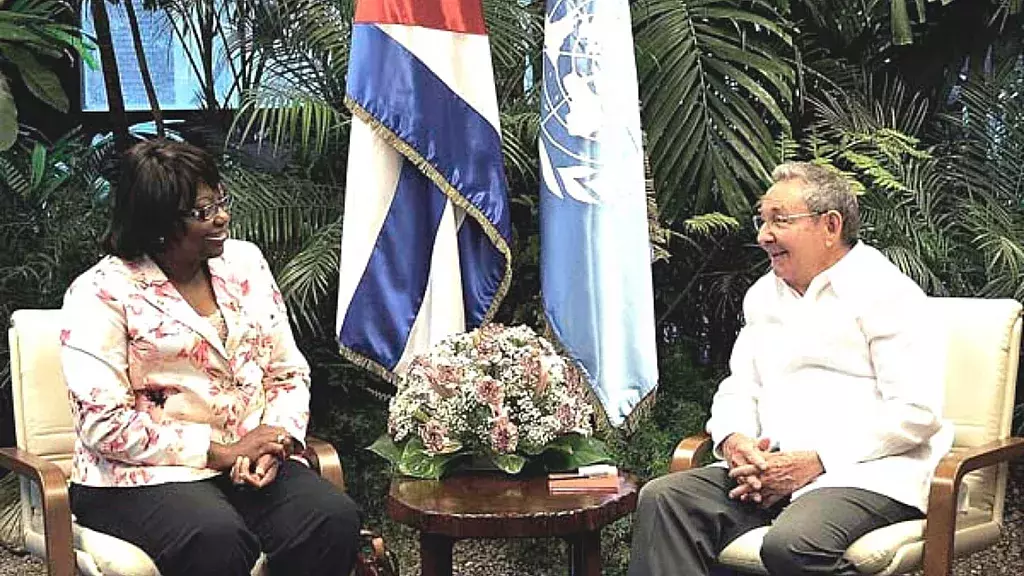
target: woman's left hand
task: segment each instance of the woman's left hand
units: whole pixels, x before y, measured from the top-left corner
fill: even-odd
[[[231,470],[232,481],[237,485],[247,484],[260,489],[274,481],[281,461],[272,454],[263,454],[256,461],[254,470],[248,457],[239,456]]]

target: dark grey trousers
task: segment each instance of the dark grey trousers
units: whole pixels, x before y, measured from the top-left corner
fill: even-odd
[[[248,576],[261,551],[266,553],[271,574],[293,576],[347,576],[355,562],[362,513],[352,500],[304,465],[291,460],[282,462],[275,480],[263,489],[234,486],[226,474],[209,480],[123,488],[99,488],[72,484],[70,489],[71,507],[81,524],[135,544],[151,556],[163,576]]]
[[[875,529],[898,522],[923,517],[918,509],[873,492],[851,488],[822,488],[806,493],[791,503],[781,502],[767,511],[754,504],[728,499],[728,492],[735,484],[723,467],[706,467],[659,477],[642,487],[634,520],[629,576],[717,576],[733,573],[716,566],[717,556],[728,543],[751,529],[771,524],[761,549],[761,559],[770,574],[777,576],[832,575],[857,575],[857,570],[842,555],[856,539]]]

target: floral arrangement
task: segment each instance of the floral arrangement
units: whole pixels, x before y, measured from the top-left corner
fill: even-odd
[[[527,326],[506,327],[496,323],[472,331],[455,335],[412,360],[389,407],[388,430],[369,449],[389,460],[402,475],[436,479],[462,464],[484,461],[510,474],[518,474],[532,461],[547,470],[564,470],[610,460],[604,445],[592,436],[591,418],[593,410],[587,399],[586,383],[576,365],[556,352],[553,346]]]

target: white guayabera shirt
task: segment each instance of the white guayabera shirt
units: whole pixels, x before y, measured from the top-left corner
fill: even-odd
[[[936,463],[952,448],[953,424],[941,420],[948,339],[945,326],[927,311],[927,299],[922,290],[875,249],[860,242],[835,265],[815,277],[802,297],[770,272],[753,285],[744,299],[745,325],[739,335],[730,360],[731,375],[722,382],[714,398],[708,428],[720,458],[719,443],[734,431],[754,438],[767,437],[782,451],[816,450],[826,472],[793,494],[793,498],[820,487],[846,487],[870,490],[925,511],[929,484]]]

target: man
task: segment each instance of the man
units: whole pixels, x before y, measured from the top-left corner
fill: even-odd
[[[788,163],[773,171],[774,184],[762,198],[755,221],[759,244],[770,256],[772,270],[749,289],[744,302],[745,323],[732,352],[729,375],[716,391],[707,428],[713,439],[715,455],[724,462],[658,478],[642,488],[635,522],[630,576],[717,574],[716,557],[728,543],[750,529],[771,524],[761,550],[761,559],[771,575],[856,574],[854,566],[842,556],[851,543],[866,533],[889,524],[923,517],[932,470],[952,445],[952,426],[940,420],[944,388],[945,335],[927,311],[925,293],[876,250],[857,240],[860,220],[856,197],[841,176],[813,164]]]

